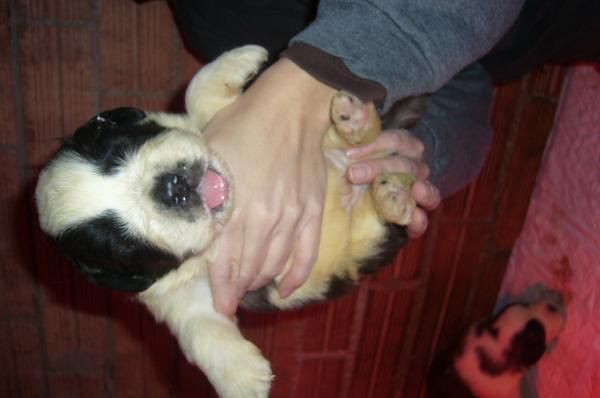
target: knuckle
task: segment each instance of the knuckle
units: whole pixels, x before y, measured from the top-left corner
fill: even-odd
[[[257,217],[262,220],[267,220],[272,218],[276,218],[276,216],[278,213],[277,209],[269,208],[265,205],[261,204],[256,206],[253,210],[254,216]]]
[[[422,141],[419,140],[415,138],[413,140],[413,149],[416,155],[420,157],[422,157],[425,151],[425,146]]]
[[[392,134],[389,134],[387,137],[388,142],[386,143],[391,147],[393,147],[398,148],[402,146],[403,138],[402,133],[403,132],[399,131]]]
[[[293,223],[295,223],[301,218],[303,211],[299,204],[297,203],[293,203],[293,204],[285,208],[285,216],[287,219]]]
[[[403,156],[398,156],[394,161],[389,167],[386,171],[391,172],[405,172],[416,176],[416,166],[413,161]]]

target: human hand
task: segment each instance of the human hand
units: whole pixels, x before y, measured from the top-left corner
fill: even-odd
[[[407,231],[410,237],[415,238],[420,236],[426,231],[428,224],[428,218],[425,210],[432,210],[438,207],[441,200],[439,189],[427,180],[429,169],[423,161],[424,146],[422,142],[405,130],[385,130],[371,143],[361,147],[352,148],[347,151],[348,157],[356,162],[348,170],[346,175],[349,181],[354,184],[367,184],[373,181],[381,172],[406,172],[412,174],[416,179],[411,189],[411,194],[419,206],[414,209],[411,222],[407,226]]]
[[[240,98],[217,114],[203,132],[212,148],[228,164],[234,183],[234,208],[231,218],[219,239],[217,260],[208,269],[216,310],[228,316],[233,316],[240,298],[248,291],[262,287],[283,271],[289,259],[289,266],[279,285],[279,293],[284,298],[306,280],[317,257],[326,184],[325,164],[321,149],[323,135],[330,125],[329,109],[331,100],[336,90],[317,81],[290,61],[282,59],[264,72]]]

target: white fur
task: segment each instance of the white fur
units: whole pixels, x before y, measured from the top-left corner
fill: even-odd
[[[188,360],[201,368],[222,398],[263,398],[268,396],[272,375],[269,363],[261,354],[258,348],[243,337],[235,323],[214,310],[210,287],[205,277],[188,278],[186,283],[178,284],[178,289],[168,289],[168,294],[162,294],[163,285],[172,286],[172,280],[162,285],[154,286],[140,295],[140,299],[149,307],[159,321],[166,322],[172,332],[178,339],[180,345]],[[197,256],[181,266],[198,270],[205,269],[206,264],[202,264]]]
[[[268,398],[272,376],[269,363],[262,355],[257,347],[243,337],[235,323],[215,311],[206,273],[207,266],[214,256],[214,248],[199,257],[193,257],[180,266],[177,271],[167,274],[138,297],[160,321],[165,321],[178,340],[188,360],[198,365],[205,373],[222,398]],[[202,128],[218,110],[235,100],[241,93],[243,84],[256,73],[260,65],[266,58],[266,51],[259,46],[246,46],[227,53],[214,62],[202,68],[192,81],[186,94],[186,106],[195,127]],[[167,121],[175,124],[182,123],[177,118]],[[191,143],[182,142],[183,146]]]
[[[159,320],[166,322],[179,341],[185,356],[204,371],[222,398],[267,398],[272,377],[269,364],[256,347],[242,336],[235,323],[215,311],[206,273],[207,263],[214,258],[215,245],[211,245],[230,215],[233,204],[232,186],[221,210],[213,211],[205,205],[188,208],[184,214],[178,214],[165,207],[161,207],[151,195],[156,177],[177,169],[181,164],[188,165],[200,164],[215,170],[227,181],[231,180],[225,167],[199,136],[202,127],[223,107],[234,101],[241,93],[244,84],[255,74],[268,54],[259,46],[247,46],[229,52],[200,70],[191,82],[186,94],[187,115],[172,115],[164,113],[149,113],[144,122],[155,121],[167,131],[147,141],[133,153],[127,155],[122,165],[109,175],[103,175],[94,164],[71,151],[62,152],[41,172],[36,189],[36,199],[42,229],[52,237],[58,237],[66,230],[101,216],[108,211],[116,213],[123,221],[123,226],[132,237],[142,239],[182,259],[188,257],[177,269],[163,276],[138,297]],[[190,253],[203,252],[201,256],[189,257]],[[201,183],[193,189],[201,189]]]

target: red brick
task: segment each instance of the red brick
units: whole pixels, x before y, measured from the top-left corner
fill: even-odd
[[[154,1],[138,5],[139,35],[138,41],[139,45],[139,89],[146,91],[169,91],[173,88],[172,79],[172,72],[177,58],[173,44],[175,29],[173,18],[167,2],[159,1]]]
[[[59,29],[60,55],[61,97],[61,112],[63,128],[62,132],[63,136],[69,136],[95,113],[96,107],[97,89],[95,85],[95,60],[92,48],[89,44],[92,40],[91,30],[86,27],[67,27]]]
[[[43,165],[58,146],[58,139],[63,134],[61,100],[60,61],[57,56],[58,52],[58,29],[47,26],[25,26],[19,32],[19,40],[21,65],[21,78],[23,98],[25,139],[29,165],[34,173]]]
[[[23,18],[46,19],[53,19],[73,21],[74,20],[79,21],[91,19],[92,9],[92,0],[16,0],[16,6],[19,17]]]
[[[0,317],[7,316],[32,316],[36,315],[34,299],[35,283],[33,279],[31,249],[32,243],[28,228],[27,209],[28,201],[21,189],[21,183],[20,172],[17,160],[16,151],[0,150],[0,163],[2,167],[0,171],[0,217],[3,221],[0,225],[0,283]]]
[[[10,27],[8,19],[8,12],[2,12],[0,15],[0,132],[0,145],[17,145],[17,130],[16,111],[14,99],[14,95],[16,87],[14,86],[15,78],[10,55]]]
[[[16,0],[16,7],[18,16],[22,18],[24,17],[33,18],[56,18],[56,2],[51,0]]]
[[[139,56],[138,29],[139,25],[137,7],[136,3],[132,1],[112,0],[107,0],[99,3],[100,51],[100,61],[103,90],[118,90],[123,91],[139,89]]]
[[[494,243],[496,249],[507,250],[511,248],[519,233],[524,221],[532,192],[548,137],[552,129],[556,105],[546,100],[533,98],[525,104],[511,151],[509,155],[503,190],[500,199],[495,230]]]
[[[33,318],[16,318],[16,319],[0,321],[0,359],[0,372],[4,375],[0,379],[0,397],[39,397],[44,396],[45,373],[42,356],[43,352],[40,342],[37,321]]]

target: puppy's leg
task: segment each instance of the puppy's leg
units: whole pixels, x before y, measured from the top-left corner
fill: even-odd
[[[187,359],[201,368],[221,398],[267,398],[273,376],[268,362],[261,354],[258,348],[243,337],[235,323],[214,310],[208,280],[200,279],[186,284],[168,292],[153,296],[151,290],[143,293],[139,296],[158,319],[167,323],[172,332],[176,336]]]
[[[189,116],[197,129],[202,129],[211,118],[220,110],[234,101],[242,92],[244,86],[258,71],[261,65],[266,61],[268,54],[264,48],[254,45],[248,45],[226,52],[214,61],[201,68],[196,74],[188,86],[185,97],[186,109]]]
[[[364,105],[357,97],[345,92],[338,92],[332,100],[331,111],[331,118],[338,136],[346,143],[345,147],[365,145],[375,140],[381,130],[381,123],[373,104],[370,102]]]
[[[380,120],[372,103],[364,104],[357,98],[347,93],[339,92],[334,98],[332,102],[331,116],[336,133],[342,140],[342,147],[344,143],[350,146],[366,145],[374,140],[380,132],[381,128]],[[380,218],[384,221],[401,225],[409,224],[416,203],[410,194],[410,189],[415,178],[408,173],[381,173],[371,185],[371,194],[373,198],[375,208]],[[329,137],[329,142],[336,141]]]

